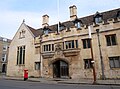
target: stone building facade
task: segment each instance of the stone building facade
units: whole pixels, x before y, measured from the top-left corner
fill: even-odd
[[[70,11],[70,20],[65,22],[59,22],[59,24],[57,24],[49,26],[49,16],[47,15],[43,15],[43,21],[42,28],[38,29],[35,29],[27,25],[23,22],[14,37],[10,45],[10,47],[8,59],[8,68],[7,75],[10,76],[23,76],[23,73],[24,69],[28,69],[29,75],[30,76],[38,77],[57,78],[93,78],[93,68],[95,68],[95,72],[96,76],[97,79],[106,78],[120,78],[120,24],[120,8],[100,13],[98,12],[92,15],[80,18],[78,18],[77,13],[77,8],[74,4],[73,6],[69,7]]]
[[[2,37],[0,37],[0,73],[6,73],[7,66],[8,52],[9,45],[11,41],[12,40]]]

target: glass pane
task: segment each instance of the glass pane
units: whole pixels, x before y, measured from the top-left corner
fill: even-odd
[[[72,45],[69,41],[68,46],[68,48],[71,48]]]
[[[76,44],[76,48],[78,48],[78,40],[75,40]]]
[[[54,51],[54,44],[52,44],[52,51]]]
[[[83,48],[86,48],[86,40],[83,40]]]
[[[81,23],[79,21],[78,23],[78,28],[82,27],[81,26]]]
[[[74,40],[72,40],[72,48],[74,48]]]
[[[22,64],[22,47],[20,47],[20,55],[19,64]]]
[[[110,46],[111,45],[110,36],[106,36],[107,47],[108,46]]]
[[[49,50],[47,51],[51,51],[51,44],[49,44]]]
[[[116,45],[116,35],[112,35],[111,37],[112,45]]]
[[[114,61],[116,69],[117,68],[119,68],[119,66],[120,68],[119,59],[115,59]]]
[[[88,38],[87,43],[88,48],[92,47],[91,46],[90,42],[91,42]]]
[[[111,58],[110,61],[110,68],[114,68],[115,66],[114,67],[114,62]]]
[[[63,50],[64,48],[64,41],[63,43]]]
[[[84,59],[84,68],[87,69],[88,67],[88,60],[86,59]]]
[[[46,45],[46,51],[48,51],[48,45]]]
[[[76,28],[78,24],[76,22],[75,24]]]
[[[102,18],[100,17],[96,17],[95,20],[96,25],[97,24],[102,22]]]
[[[65,42],[66,48],[67,50],[68,48],[68,42]]]
[[[17,52],[17,66],[19,63],[19,49]]]
[[[47,30],[45,30],[44,33],[46,35],[48,35],[49,31]]]
[[[23,64],[25,64],[25,50],[23,50]]]

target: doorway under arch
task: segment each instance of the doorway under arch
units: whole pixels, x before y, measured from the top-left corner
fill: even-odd
[[[6,73],[6,64],[3,64],[2,67],[2,73]]]
[[[62,60],[58,60],[54,62],[53,65],[53,78],[68,78],[69,74],[69,67],[68,63]]]

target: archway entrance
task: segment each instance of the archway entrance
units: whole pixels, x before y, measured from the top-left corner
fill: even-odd
[[[56,78],[68,78],[69,74],[69,70],[68,63],[66,63],[66,62],[62,60],[57,60],[59,61],[55,61],[53,64],[53,77]]]
[[[2,73],[6,73],[6,64],[3,64],[2,67]]]

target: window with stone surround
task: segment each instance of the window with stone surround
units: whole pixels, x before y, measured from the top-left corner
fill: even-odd
[[[47,45],[43,45],[43,51],[46,52],[54,51],[54,44],[45,44]]]
[[[49,29],[45,29],[47,30],[44,30],[44,34],[47,35],[48,35],[49,31]]]
[[[120,11],[118,11],[117,16],[119,19],[120,17]]]
[[[84,59],[84,67],[85,69],[89,69],[92,68],[92,61],[91,63],[92,59]]]
[[[25,64],[25,46],[21,46],[17,47],[17,65],[20,65]]]
[[[1,58],[2,62],[4,62],[6,61],[6,54],[4,52],[2,55],[2,60]]]
[[[102,17],[101,16],[99,17],[95,17],[95,23],[98,24],[102,22]]]
[[[117,56],[113,57],[109,57],[109,62],[110,68],[120,68],[120,56]]]
[[[9,46],[5,45],[3,47],[3,51],[7,51],[7,47]]]
[[[111,34],[113,35],[108,35],[104,36],[106,37],[107,46],[110,46],[117,45],[116,36],[116,34]]]
[[[5,38],[3,38],[3,41],[5,42],[9,41]]]
[[[19,32],[19,37],[20,39],[25,38],[25,32],[26,32],[23,28],[23,30]]]
[[[98,12],[97,11],[94,17],[94,20],[95,24],[103,23],[102,22],[102,14]]]
[[[35,62],[35,70],[40,70],[40,62]]]
[[[91,48],[90,41],[90,39],[82,39],[83,45],[83,47],[84,49]]]
[[[81,28],[81,22],[75,22],[75,26],[78,28]]]
[[[69,49],[78,48],[78,40],[72,40],[70,41],[66,41],[65,44],[65,49]]]

